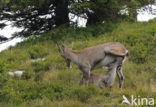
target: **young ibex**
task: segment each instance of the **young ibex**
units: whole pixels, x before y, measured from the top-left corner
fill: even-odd
[[[115,78],[116,78],[116,71],[117,73],[119,69],[120,71],[120,66],[119,66],[121,63],[123,59],[122,57],[115,58],[117,59],[113,64],[112,62],[109,66],[109,72],[104,73],[106,74],[101,74],[91,73],[90,76],[89,80],[89,84],[92,84],[99,88],[103,88],[101,89],[107,88],[111,88],[113,86]]]
[[[83,73],[83,76],[81,81],[80,84],[87,84],[88,86],[90,75],[90,71],[95,70],[93,69],[103,68],[107,68],[109,72],[110,71],[118,69],[117,72],[119,80],[119,85],[120,89],[122,87],[123,79],[124,79],[121,68],[123,63],[127,56],[129,56],[129,52],[128,51],[123,45],[118,42],[111,42],[103,44],[100,45],[87,48],[79,52],[72,50],[73,44],[71,48],[67,48],[64,42],[61,48],[57,43],[57,45],[58,47],[62,57],[65,59],[67,67],[70,67],[70,63],[71,61],[74,62]],[[109,85],[112,85],[113,81],[112,83]]]

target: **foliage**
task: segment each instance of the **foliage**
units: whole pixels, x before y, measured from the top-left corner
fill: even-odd
[[[30,50],[29,49],[29,54],[31,59],[43,58],[44,57],[48,54],[44,47],[42,46],[38,47],[40,46],[34,46],[36,45],[32,46]]]
[[[108,21],[112,21],[116,22],[125,20],[128,21],[135,21],[138,13],[137,12],[138,9],[146,7],[144,10],[147,10],[147,6],[146,5],[154,3],[154,0],[101,0],[77,0],[79,1],[71,0],[10,0],[2,7],[4,8],[0,8],[0,18],[1,20],[5,20],[14,21],[13,26],[19,27],[23,28],[23,30],[19,32],[14,34],[12,38],[8,38],[9,40],[14,38],[18,36],[27,37],[34,35],[39,35],[45,32],[47,32],[55,28],[65,24],[68,25],[70,24],[69,16],[69,13],[71,13],[76,17],[82,17],[87,19],[87,25],[93,24],[93,25],[97,24],[101,24]],[[0,28],[5,26],[4,22],[0,24]],[[7,38],[4,39],[0,38],[1,40],[5,41]],[[148,8],[149,10],[152,8]]]
[[[56,41],[63,40],[67,39],[68,37],[68,41],[72,41],[73,39],[71,38],[82,39],[90,39],[93,37],[100,37],[102,34],[109,35],[107,34],[112,35],[107,39],[110,41],[117,41],[122,43],[125,44],[131,54],[129,59],[134,62],[137,63],[142,63],[146,62],[152,58],[152,54],[154,54],[153,48],[156,46],[156,35],[155,37],[156,31],[156,27],[154,23],[151,23],[152,21],[148,23],[138,23],[140,22],[130,24],[126,22],[121,23],[119,28],[117,25],[118,23],[107,22],[103,24],[95,26],[90,26],[86,28],[78,28],[74,30],[72,28],[63,26],[56,29],[48,34],[53,36],[51,38]],[[113,33],[110,33],[111,32]],[[131,57],[132,56],[134,57]]]
[[[6,66],[5,61],[4,60],[0,60],[0,73],[5,73],[7,69]]]
[[[117,26],[117,23],[115,23],[108,21],[110,22],[107,22],[103,24],[99,24],[95,26],[93,25],[91,25],[86,28],[79,28],[73,29],[72,27],[62,26],[61,26],[56,29],[55,29],[48,33],[48,35],[44,35],[49,39],[51,39],[55,41],[61,40],[65,40],[67,37],[69,41],[74,38],[75,39],[84,39],[88,38],[88,39],[93,37],[97,37],[105,33],[108,33],[113,31],[113,28],[114,30]],[[42,37],[41,39],[43,39]]]
[[[74,106],[78,107],[85,106],[108,106],[108,104],[112,104],[109,106],[128,106],[121,104],[123,94],[129,98],[133,95],[136,97],[140,96],[144,98],[144,97],[155,98],[156,94],[152,87],[155,87],[155,83],[153,82],[156,78],[155,74],[156,74],[155,66],[156,62],[156,48],[155,50],[156,42],[156,25],[154,20],[150,22],[144,22],[132,23],[126,22],[118,23],[114,23],[109,22],[110,28],[108,28],[104,25],[90,26],[86,28],[80,28],[74,29],[70,27],[62,26],[47,33],[40,36],[35,36],[26,40],[14,47],[0,53],[0,71],[3,73],[0,73],[0,105],[6,107],[14,106],[25,107],[45,106],[49,107],[54,106]],[[130,56],[128,60],[124,63],[123,68],[123,72],[125,79],[122,92],[118,87],[118,81],[116,78],[114,86],[110,89],[99,89],[94,86],[80,86],[79,83],[82,77],[82,72],[79,71],[76,65],[72,63],[72,68],[70,69],[66,67],[64,59],[61,57],[56,45],[51,38],[54,36],[56,37],[58,42],[61,43],[67,37],[68,38],[67,45],[69,48],[71,41],[75,42],[73,49],[76,50],[81,50],[87,47],[94,46],[104,43],[108,42],[117,41],[122,43],[130,52]],[[25,71],[21,78],[15,78],[7,74],[7,72],[12,71],[18,70],[22,69]],[[35,58],[45,57],[46,60],[37,62],[32,62],[30,55],[30,51],[36,51],[36,49],[39,53],[35,54]],[[100,69],[91,72],[101,73],[105,73],[107,71]],[[41,49],[45,55],[40,54]]]
[[[149,1],[145,0],[144,1],[138,0],[92,0],[88,1],[87,0],[83,1],[79,1],[75,3],[74,3],[72,12],[73,11],[77,14],[87,14],[88,20],[87,24],[90,25],[88,24],[102,23],[104,21],[108,21],[106,20],[113,21],[124,21],[122,20],[131,21],[135,21],[137,17],[137,9],[139,9],[139,8],[149,4],[154,3],[154,0]]]
[[[20,27],[24,28],[23,29],[22,31],[14,34],[12,38],[19,36],[26,37],[33,35],[38,35],[44,32],[46,32],[54,28],[57,26],[67,23],[69,23],[68,14],[68,10],[69,0],[29,0],[10,0],[9,3],[2,8],[0,8],[0,18],[1,20],[5,20],[14,21],[13,26]]]
[[[156,39],[156,31],[155,33],[156,28],[155,24],[147,23],[142,23],[130,24],[126,26],[124,25],[128,23],[122,23],[119,28],[114,31],[112,35],[115,35],[115,37],[112,37],[113,41],[118,41],[123,43],[128,46],[131,56],[134,56],[129,59],[137,63],[143,63],[151,59],[152,58],[152,54],[154,54],[153,48],[155,47]],[[116,33],[117,32],[119,33]]]
[[[25,80],[30,79],[31,79],[33,75],[32,76],[32,72],[24,72],[22,76],[22,79],[27,79]]]
[[[10,1],[11,0],[0,0],[0,8],[2,8],[6,6]]]
[[[78,87],[74,90],[73,91],[72,95],[76,95],[74,96],[79,100],[83,102],[86,102],[92,95],[96,95],[97,93],[97,91],[95,87],[91,87],[87,88],[89,87],[85,88],[78,88]]]
[[[49,66],[50,68],[50,62],[48,61],[44,61],[40,62],[33,62],[32,65],[34,69],[35,72],[44,71],[46,71],[50,69]]]

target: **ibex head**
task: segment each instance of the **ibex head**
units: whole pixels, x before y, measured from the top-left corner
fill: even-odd
[[[68,54],[71,49],[72,51],[73,44],[72,42],[72,46],[69,48],[66,47],[66,40],[65,40],[63,45],[62,46],[61,48],[57,42],[56,42],[58,49],[61,55],[65,60],[67,68],[68,67],[70,67],[70,62],[72,61],[68,58]]]

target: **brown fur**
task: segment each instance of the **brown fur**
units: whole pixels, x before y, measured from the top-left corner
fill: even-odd
[[[110,64],[114,63],[114,62],[117,58],[122,57],[124,60],[128,53],[128,51],[123,45],[118,42],[110,42],[108,43],[107,43],[91,47],[87,48],[86,48],[83,50],[78,52],[73,50],[71,49],[73,48],[67,48],[64,43],[64,46],[63,44],[61,49],[59,46],[58,44],[58,46],[61,53],[62,57],[64,57],[66,61],[68,68],[70,65],[70,61],[74,62],[79,68],[83,73],[82,81],[80,83],[84,84],[88,84],[88,83],[90,76],[90,71],[95,69],[107,67],[109,71],[110,68],[109,67]],[[120,69],[119,76],[118,75],[120,84],[123,79],[122,71]],[[123,59],[120,63],[121,64],[123,63]]]
[[[117,69],[118,64],[119,66],[120,61],[123,61],[123,59],[124,58],[121,57],[117,58],[116,62],[113,63],[109,65],[110,67],[109,72],[107,72],[104,74],[91,73],[90,76],[89,81],[89,85],[92,84],[99,88],[105,89],[106,88],[111,88],[113,86],[115,78],[116,78],[116,71],[118,74]]]

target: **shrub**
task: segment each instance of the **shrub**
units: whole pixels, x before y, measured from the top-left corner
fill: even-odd
[[[30,72],[24,72],[22,76],[22,79],[30,79],[32,77],[32,73]]]
[[[42,46],[38,45],[36,45],[32,47],[29,51],[30,58],[33,59],[41,58],[45,57],[48,53],[46,49]]]
[[[78,73],[80,72],[72,71],[62,71],[58,73],[57,78],[59,80],[65,83],[74,84],[75,84],[75,82],[79,81],[79,74]]]
[[[82,105],[85,104],[89,106],[105,106],[110,103],[115,106],[118,106],[122,101],[122,94],[129,98],[130,98],[132,93],[134,96],[140,95],[141,97],[150,96],[151,93],[154,98],[156,96],[150,89],[149,85],[151,78],[156,79],[155,65],[156,39],[156,24],[150,23],[151,24],[145,23],[124,23],[120,25],[115,29],[113,30],[114,24],[110,23],[108,28],[104,25],[100,25],[92,26],[85,28],[78,28],[74,29],[67,27],[62,29],[58,28],[52,31],[55,36],[60,36],[61,39],[64,39],[66,35],[69,37],[69,42],[72,40],[77,40],[74,46],[74,49],[79,50],[83,49],[87,47],[92,46],[106,42],[118,41],[122,43],[130,52],[130,61],[126,61],[123,67],[123,72],[125,76],[126,80],[123,87],[122,92],[118,87],[118,82],[116,81],[112,89],[99,89],[93,86],[82,86],[78,85],[81,78],[80,75],[81,73],[75,64],[72,69],[67,69],[64,60],[58,54],[57,48],[55,44],[51,39],[51,35],[41,35],[42,39],[36,41],[34,37],[33,41],[29,40],[20,45],[16,48],[14,48],[8,51],[1,52],[0,57],[1,57],[0,64],[0,83],[0,105],[7,104],[15,105],[20,103],[24,105],[29,103],[29,106],[41,106],[41,105],[45,106],[44,103],[52,102],[52,104],[57,104],[57,106],[64,106],[62,102],[66,102],[66,106],[70,106],[69,102],[74,101],[75,105],[72,106],[78,106],[76,102],[80,102]],[[17,79],[7,75],[6,70],[13,71],[18,69],[24,69],[24,73],[21,78]],[[46,60],[38,62],[31,62],[28,57],[35,58],[45,57],[46,55]],[[104,73],[102,69],[97,71],[93,71],[99,73]],[[143,64],[135,64],[137,63],[145,63]],[[51,72],[44,72],[48,70]],[[110,31],[108,34],[107,30]],[[45,100],[43,103],[43,98]],[[141,86],[144,84],[144,87]],[[47,56],[47,54],[51,54]],[[112,34],[111,29],[113,32]],[[92,36],[99,36],[95,37]]]
[[[78,39],[90,39],[92,37],[98,36],[105,33],[112,32],[112,30],[116,28],[116,23],[115,23],[108,21],[109,22],[105,22],[104,24],[91,25],[85,28],[77,28],[73,29],[72,27],[62,26],[61,26],[58,28],[53,30],[47,35],[50,35],[46,37],[48,38],[51,37],[50,40],[52,37],[53,41],[54,39],[57,40],[64,40],[66,38],[75,39],[73,40]]]
[[[17,43],[16,47],[21,49],[30,47],[30,46],[34,45],[38,42],[39,36],[37,35],[33,35],[29,37],[25,40],[19,43]]]
[[[156,36],[146,35],[138,35],[140,34],[134,35],[136,34],[131,35],[127,34],[128,35],[118,35],[114,37],[112,37],[113,42],[114,41],[118,41],[124,44],[125,44],[126,48],[128,49],[130,53],[130,57],[129,59],[134,62],[138,64],[141,63],[148,62],[146,61],[150,60],[152,54],[153,54],[155,46],[156,40]]]
[[[0,73],[2,73],[6,72],[6,65],[4,60],[0,60]]]
[[[50,69],[50,65],[51,65],[50,61],[43,61],[39,62],[32,62],[32,64],[30,65],[32,65],[35,72],[46,71],[48,71]]]
[[[5,78],[3,78],[4,83],[3,81],[3,86],[0,88],[2,88],[0,92],[0,102],[11,102],[20,103],[24,100],[21,98],[22,93],[21,93],[15,90],[17,89],[14,88],[17,88],[16,80],[10,80],[4,81],[5,80],[7,79]]]
[[[68,90],[71,89],[65,84],[57,82],[49,84],[43,84],[42,87],[43,85],[42,89],[44,96],[51,100],[51,101],[60,100],[65,99],[63,98],[68,98],[68,95],[70,93],[72,93]],[[67,93],[68,91],[68,94]]]
[[[77,88],[73,90],[72,95],[73,95],[79,100],[83,102],[85,102],[93,95],[97,94],[97,91],[95,87],[77,87]]]

